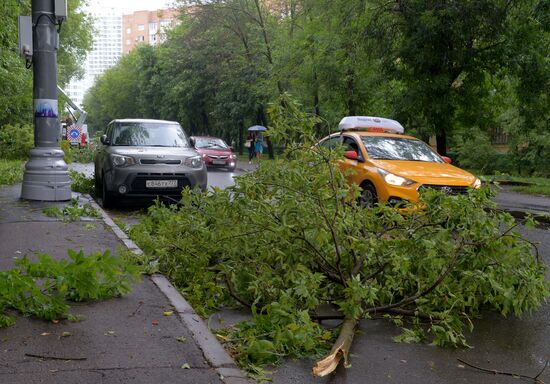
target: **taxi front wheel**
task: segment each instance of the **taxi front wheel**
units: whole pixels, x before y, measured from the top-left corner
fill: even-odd
[[[371,184],[363,184],[361,187],[361,193],[359,197],[359,203],[361,207],[366,208],[370,208],[374,206],[377,202],[378,201],[375,187]]]

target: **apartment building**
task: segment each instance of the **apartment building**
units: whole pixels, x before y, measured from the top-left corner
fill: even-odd
[[[122,50],[123,54],[127,54],[139,44],[146,43],[154,46],[163,42],[166,40],[166,30],[177,23],[177,10],[173,9],[164,9],[153,11],[137,11],[131,14],[123,15],[122,20],[123,43]]]
[[[115,65],[122,53],[122,8],[103,6],[90,9],[89,11],[94,19],[94,25],[96,32],[92,49],[89,53],[83,66],[85,73],[83,79],[71,81],[65,90],[67,94],[76,104],[81,106],[85,93],[94,83],[96,78],[109,68]]]

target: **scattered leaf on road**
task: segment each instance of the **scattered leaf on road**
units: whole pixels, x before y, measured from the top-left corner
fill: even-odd
[[[46,332],[44,332],[39,335],[43,336],[47,336],[51,334],[47,332]]]
[[[224,342],[228,342],[230,339],[230,338],[224,335],[220,334],[215,334],[215,335],[220,341]]]
[[[183,369],[190,369],[190,365],[188,363],[184,363],[181,367]]]
[[[162,314],[165,316],[171,316],[173,315],[173,311],[166,311]]]
[[[152,325],[156,326],[157,325],[160,323],[156,320],[153,320],[152,323]]]
[[[186,337],[182,336],[178,336],[180,337],[176,337],[176,340],[183,343],[184,342],[186,342]]]
[[[72,333],[70,332],[63,332],[61,336],[63,337],[67,337],[72,336]]]

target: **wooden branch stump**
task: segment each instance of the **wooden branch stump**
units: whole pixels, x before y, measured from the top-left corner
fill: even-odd
[[[341,359],[344,358],[345,365],[347,365],[349,352],[353,340],[355,329],[358,323],[357,319],[347,318],[344,321],[339,335],[331,350],[330,354],[321,360],[317,361],[312,370],[313,376],[322,377],[328,375],[336,369]]]

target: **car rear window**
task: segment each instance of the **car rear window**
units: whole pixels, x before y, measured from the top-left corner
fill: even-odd
[[[177,124],[138,122],[123,122],[118,123],[114,126],[111,141],[113,146],[147,146],[170,147],[189,147],[188,140],[182,128]]]
[[[401,160],[416,161],[435,162],[442,163],[443,161],[429,146],[420,140],[396,137],[374,136],[362,136],[362,140],[368,153],[369,158],[381,160]]]

